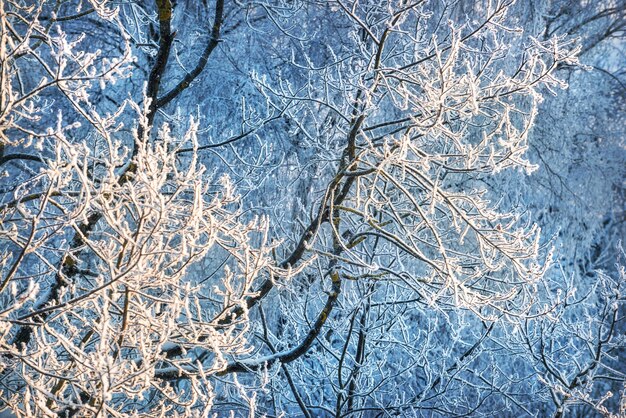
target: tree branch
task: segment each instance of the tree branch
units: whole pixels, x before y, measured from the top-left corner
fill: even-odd
[[[186,74],[184,78],[171,90],[162,97],[156,101],[156,107],[160,108],[165,106],[169,103],[190,85],[193,81],[204,69],[212,52],[217,46],[220,41],[220,34],[223,18],[224,0],[217,0],[216,3],[214,20],[210,40],[202,54],[198,63],[192,71]]]

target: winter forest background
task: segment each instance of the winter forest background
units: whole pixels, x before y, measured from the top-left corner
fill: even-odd
[[[625,256],[621,241],[625,231],[626,2],[622,0],[258,0],[0,0],[0,408],[6,416],[35,417],[226,416],[425,417],[614,417],[626,415]]]

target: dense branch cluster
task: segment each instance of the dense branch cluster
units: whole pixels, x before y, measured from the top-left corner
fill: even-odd
[[[579,65],[579,56],[623,38],[625,9],[614,3],[589,7],[588,18],[568,17],[559,5],[546,6],[537,29],[520,17],[525,7],[510,1],[464,2],[349,0],[299,1],[43,1],[0,0],[0,406],[17,416],[201,416],[216,415],[313,416],[477,416],[562,415],[574,407],[611,417],[626,401],[624,367],[624,269],[613,265],[624,253],[607,237],[610,272],[579,267],[545,237],[523,198],[505,187],[523,187],[525,176],[539,168],[529,158],[547,98],[564,89]],[[623,212],[595,221],[610,231],[623,231]],[[575,39],[560,28],[592,36]],[[623,110],[620,98],[606,97]]]

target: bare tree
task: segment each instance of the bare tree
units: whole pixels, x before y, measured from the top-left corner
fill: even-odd
[[[493,180],[502,172],[530,173],[537,168],[525,157],[543,97],[567,86],[560,70],[578,65],[577,55],[599,43],[580,46],[557,29],[564,9],[547,18],[542,36],[531,37],[515,26],[512,2],[496,0],[480,4],[363,0],[249,2],[135,1],[0,1],[0,168],[4,170],[0,206],[0,400],[18,416],[205,416],[209,413],[318,416],[467,415],[562,413],[581,401],[608,415],[600,379],[625,382],[614,355],[624,348],[617,334],[623,320],[622,276],[598,275],[598,282],[580,297],[567,273],[556,279],[550,270],[553,254],[523,206],[496,201],[504,193]],[[617,5],[575,24],[581,26],[611,18],[611,36],[621,30]],[[579,360],[562,359],[563,353],[580,356],[580,344],[588,351]]]

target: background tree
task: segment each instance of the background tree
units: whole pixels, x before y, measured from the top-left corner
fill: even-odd
[[[188,2],[26,2],[2,1],[0,163],[2,167],[0,313],[0,398],[18,416],[120,416],[205,415],[406,416],[617,414],[624,403],[622,269],[614,267],[622,253],[616,242],[623,231],[623,124],[601,122],[623,114],[623,77],[618,66],[624,23],[624,4],[473,2],[388,1]],[[568,82],[575,87],[564,99],[550,97]],[[597,87],[594,76],[611,81]],[[589,67],[581,73],[577,56]]]

